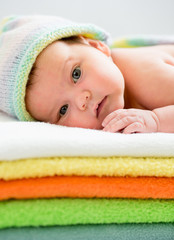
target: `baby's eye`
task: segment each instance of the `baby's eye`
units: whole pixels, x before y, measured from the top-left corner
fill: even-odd
[[[60,110],[59,112],[60,116],[62,116],[66,114],[68,107],[67,103],[66,105],[63,105]]]
[[[76,67],[73,71],[72,73],[72,77],[75,84],[77,82],[81,75],[81,71],[80,67]]]

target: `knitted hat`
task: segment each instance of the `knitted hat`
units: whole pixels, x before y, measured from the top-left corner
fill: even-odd
[[[0,24],[0,109],[8,114],[17,118],[22,121],[35,121],[26,110],[25,101],[25,96],[26,86],[31,69],[38,55],[43,49],[56,40],[66,37],[81,35],[94,39],[98,39],[105,42],[108,38],[108,34],[105,31],[94,25],[90,24],[83,24],[75,23],[59,17],[37,15],[35,16],[16,16],[6,17]]]

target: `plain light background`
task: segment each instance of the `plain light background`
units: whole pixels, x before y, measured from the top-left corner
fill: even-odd
[[[111,33],[112,37],[122,36],[136,34],[152,34],[161,35],[165,34],[169,35],[173,34],[174,14],[174,0],[27,0],[29,1],[23,0],[1,0],[0,9],[0,19],[7,15],[18,14],[34,14],[57,15],[79,22],[89,22],[98,25],[106,30]]]

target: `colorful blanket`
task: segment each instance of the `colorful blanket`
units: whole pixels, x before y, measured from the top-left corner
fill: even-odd
[[[61,197],[84,198],[139,198],[170,199],[174,199],[174,178],[146,177],[98,177],[90,176],[92,177],[70,176],[55,176],[57,177],[34,178],[8,181],[0,180],[0,200],[15,199],[23,199],[50,198]]]
[[[128,223],[130,224],[112,224],[84,225],[64,226],[42,227],[33,228],[33,227],[14,228],[0,229],[0,239],[7,240],[59,240],[57,239],[64,240],[108,240],[148,240],[146,239],[153,240],[173,240],[174,224],[170,223],[146,224],[134,224]]]
[[[118,39],[113,40],[110,46],[110,48],[124,48],[141,47],[159,45],[163,45],[174,44],[174,35],[132,35],[134,36],[129,36],[117,38]]]
[[[142,176],[170,177],[174,177],[174,157],[130,157],[114,156],[112,157],[58,157],[36,158],[25,159],[21,160],[9,161],[0,161],[0,179],[10,180],[14,179],[18,179],[34,177],[41,177],[59,175],[64,175],[69,176],[73,175],[84,176],[91,176],[93,175],[101,177],[102,176],[129,176],[133,177]]]
[[[174,222],[174,200],[156,200],[112,199],[84,199],[58,198],[56,199],[15,200],[1,201],[0,204],[0,228],[10,227],[33,226],[45,226],[64,225],[87,224],[97,224],[120,223],[149,223],[170,222]]]

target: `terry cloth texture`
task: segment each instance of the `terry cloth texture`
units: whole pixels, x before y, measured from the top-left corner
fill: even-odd
[[[170,177],[174,177],[174,157],[167,158],[151,157],[91,157],[51,157],[49,158],[42,158],[18,160],[13,161],[9,162],[10,161],[0,161],[0,179],[8,180],[17,179],[27,178],[42,177],[58,175],[64,175],[69,176],[73,175],[82,176],[123,176],[129,176],[133,177],[142,176]]]
[[[174,134],[165,133],[133,134],[110,133],[99,130],[65,127],[46,123],[34,122],[0,122],[0,131],[1,135],[0,140],[0,160],[2,161],[28,158],[64,156],[72,157],[73,156],[101,156],[99,157],[110,156],[148,157],[174,157]]]
[[[98,224],[121,223],[147,223],[174,222],[174,200],[156,200],[112,199],[81,199],[59,198],[61,199],[19,200],[9,200],[0,202],[0,228],[30,226],[42,226],[65,225],[88,224]]]
[[[0,230],[0,239],[7,240],[107,240],[148,240],[146,239],[153,240],[174,240],[174,224],[170,223],[159,223],[157,224],[125,224],[89,225],[64,226],[46,227],[40,227],[34,228],[30,227],[24,228],[9,228]]]
[[[59,177],[54,177],[38,178],[6,181],[0,180],[0,200],[14,199],[45,198],[63,197],[84,198],[91,198],[95,197],[100,198],[153,198],[170,199],[174,199],[174,178],[167,178],[145,177],[132,178],[128,177],[76,177],[78,176],[66,177],[61,176]]]
[[[73,22],[59,17],[35,15],[36,16],[11,16],[4,18],[0,24],[0,109],[5,112],[23,121],[35,121],[26,110],[25,103],[25,92],[29,74],[36,59],[40,52],[50,44],[55,41],[62,38],[78,35],[82,35],[94,39],[98,39],[104,41],[108,39],[108,34],[100,28],[91,24],[82,24]]]

